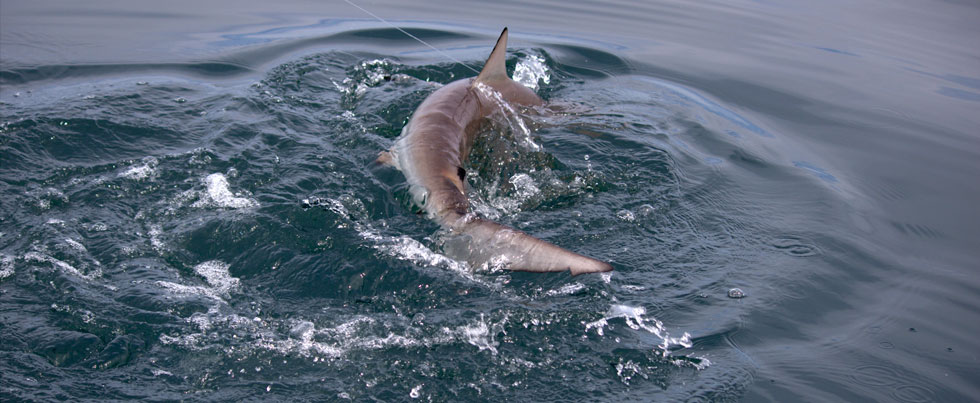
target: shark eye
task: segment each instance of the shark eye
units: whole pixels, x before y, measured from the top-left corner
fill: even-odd
[[[460,179],[461,182],[465,182],[465,180],[466,172],[464,168],[460,167],[458,167],[457,170],[457,175]]]

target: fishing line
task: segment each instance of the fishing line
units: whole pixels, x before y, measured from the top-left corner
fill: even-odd
[[[361,7],[349,0],[344,0],[345,2],[369,15],[386,24],[435,51],[450,60],[478,74],[481,72],[469,66],[438,49],[421,39],[375,14]]]

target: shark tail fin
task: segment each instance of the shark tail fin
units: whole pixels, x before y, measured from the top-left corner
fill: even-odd
[[[613,270],[611,265],[567,250],[545,241],[538,239],[518,230],[505,226],[475,215],[460,218],[452,231],[461,235],[447,253],[457,258],[461,258],[475,265],[489,264],[501,266],[509,270],[535,272],[559,272],[569,270],[573,276],[586,273],[605,272]]]
[[[487,60],[482,70],[478,76],[475,82],[494,82],[502,80],[509,80],[506,71],[506,53],[508,34],[508,29],[505,27],[499,37],[493,50]]]

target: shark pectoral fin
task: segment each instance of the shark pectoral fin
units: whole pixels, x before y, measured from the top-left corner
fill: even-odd
[[[392,167],[397,168],[396,162],[391,152],[387,151],[381,151],[378,156],[374,163],[377,164],[384,165]]]
[[[487,60],[483,68],[474,83],[479,82],[487,83],[491,82],[508,80],[510,79],[506,72],[506,53],[508,34],[507,28],[505,27],[499,37],[493,50]]]

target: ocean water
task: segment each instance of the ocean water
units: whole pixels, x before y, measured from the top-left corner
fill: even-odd
[[[30,2],[0,2],[0,385],[2,401],[101,400],[294,401],[972,401],[979,393],[980,230],[980,171],[980,6],[970,2],[645,2],[427,3],[314,1],[279,4],[206,3]],[[469,158],[470,199],[479,213],[580,253],[611,262],[616,271],[599,275],[533,274],[476,267],[448,258],[439,226],[417,214],[401,173],[371,162],[393,142],[419,102],[443,84],[475,75],[504,25],[511,29],[507,69],[562,112],[518,114],[488,123]]]

